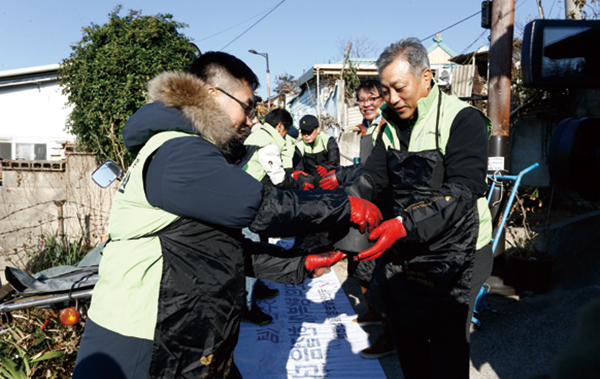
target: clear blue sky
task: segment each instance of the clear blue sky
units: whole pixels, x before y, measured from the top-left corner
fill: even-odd
[[[141,10],[144,15],[154,15],[158,13],[171,13],[175,20],[190,26],[180,31],[192,39],[202,51],[223,50],[242,59],[254,70],[261,80],[260,96],[266,96],[266,63],[265,58],[248,53],[249,49],[268,53],[272,88],[277,75],[288,73],[298,78],[315,63],[335,63],[341,57],[340,40],[367,39],[374,47],[373,59],[389,44],[401,38],[412,36],[422,39],[426,48],[433,43],[430,36],[480,11],[482,0],[378,0],[374,1],[336,0],[213,0],[206,1],[182,0],[161,1],[151,0],[92,1],[79,0],[0,0],[0,71],[59,63],[70,55],[72,44],[81,39],[83,27],[91,23],[102,24],[108,22],[108,15],[118,3],[124,6],[120,16],[125,16],[129,9]],[[458,54],[474,50],[488,43],[489,32],[480,27],[480,15],[477,15],[441,33],[444,43]],[[526,22],[539,17],[536,0],[516,0],[515,34],[519,33]],[[542,0],[547,18],[564,18],[564,0]],[[243,33],[256,22],[255,26]]]

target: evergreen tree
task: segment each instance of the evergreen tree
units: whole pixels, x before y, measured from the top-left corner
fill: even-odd
[[[160,14],[153,16],[143,16],[140,11],[130,10],[128,16],[120,17],[121,6],[117,6],[109,15],[109,22],[103,25],[92,24],[83,28],[83,39],[71,46],[73,51],[68,58],[61,62],[59,73],[64,94],[68,96],[68,104],[73,106],[66,128],[77,137],[77,150],[87,152],[96,152],[100,160],[111,159],[119,163],[125,170],[133,158],[124,148],[121,131],[128,118],[147,101],[147,82],[162,71],[186,71],[196,57],[197,48],[191,43],[189,39],[178,31],[187,25],[172,20],[172,14]]]

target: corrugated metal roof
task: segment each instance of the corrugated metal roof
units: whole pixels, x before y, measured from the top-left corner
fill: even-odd
[[[473,80],[475,72],[475,65],[468,65],[462,66],[458,65],[454,67],[452,78],[452,94],[458,97],[470,97],[472,94],[473,84]]]

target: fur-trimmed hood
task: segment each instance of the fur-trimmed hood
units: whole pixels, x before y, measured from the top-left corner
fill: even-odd
[[[165,131],[181,131],[199,134],[216,145],[221,151],[227,151],[230,142],[236,138],[237,134],[231,123],[230,119],[215,99],[207,91],[207,85],[195,75],[183,72],[164,72],[153,79],[148,83],[149,102],[130,117],[123,130],[123,138],[127,149],[135,153],[155,134]]]

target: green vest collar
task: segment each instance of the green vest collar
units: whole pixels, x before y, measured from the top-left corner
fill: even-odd
[[[370,125],[369,124],[366,119],[363,119],[362,125],[364,126],[366,130],[366,134],[373,134],[373,133],[378,127],[381,122],[382,118],[382,116],[379,108],[377,112],[378,114],[376,117]]]
[[[286,144],[285,140],[273,126],[268,123],[265,122],[262,126],[260,130],[262,130],[267,133],[271,137],[278,147],[280,149]]]
[[[417,119],[415,123],[417,123],[423,118],[431,111],[437,112],[437,107],[438,97],[440,96],[440,92],[436,83],[432,81],[432,87],[428,95],[428,96],[422,98],[417,101]]]
[[[301,141],[307,146],[310,147],[314,147],[319,145],[321,138],[322,140],[321,134],[324,132],[319,131],[319,132],[316,137],[314,142],[310,144],[308,143],[301,137]]]

